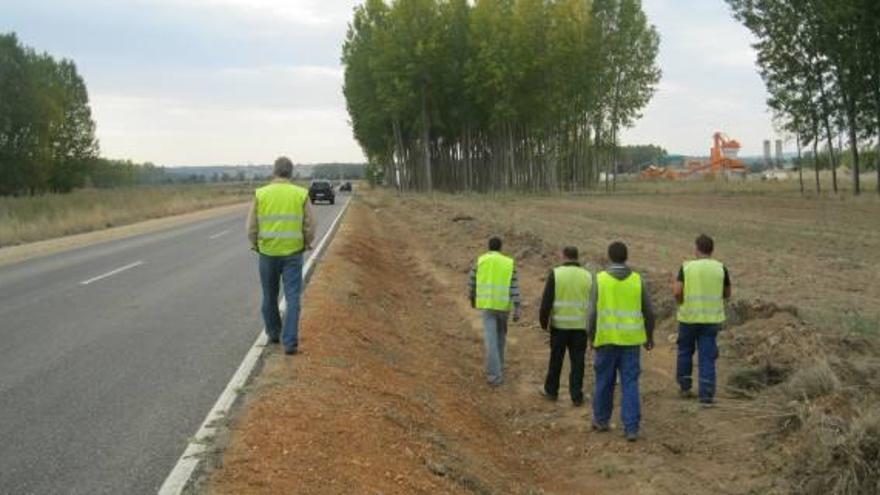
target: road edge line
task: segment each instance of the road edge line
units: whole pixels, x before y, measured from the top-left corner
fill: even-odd
[[[267,344],[267,337],[263,328],[241,363],[209,412],[194,436],[188,443],[185,450],[158,490],[158,495],[181,495],[190,484],[194,474],[203,460],[211,439],[215,436],[219,421],[225,418],[238,397],[239,391],[249,380]],[[335,235],[341,219],[354,199],[353,195],[336,217],[325,235],[310,255],[303,268],[303,277],[304,288],[324,250]],[[283,311],[287,310],[283,297],[278,306]]]

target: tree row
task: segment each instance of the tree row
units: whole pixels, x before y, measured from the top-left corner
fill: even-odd
[[[849,149],[854,194],[861,192],[862,151],[867,145],[880,143],[880,3],[876,0],[727,0],[737,17],[757,38],[758,65],[770,95],[768,102],[782,127],[796,137],[800,164],[802,147],[812,148],[812,156],[817,192],[820,188],[819,167],[815,161],[823,147],[830,159],[833,191],[838,191],[838,169],[845,146]],[[880,167],[877,168],[878,181],[877,190],[880,194]],[[846,136],[846,145],[840,145],[839,136]]]
[[[461,191],[577,189],[596,185],[601,170],[609,171],[617,161],[616,154],[619,130],[633,124],[652,96],[660,75],[656,62],[660,36],[649,23],[638,0],[394,0],[368,0],[355,11],[342,52],[345,69],[344,92],[354,134],[373,168],[381,169],[386,182],[404,189]]]

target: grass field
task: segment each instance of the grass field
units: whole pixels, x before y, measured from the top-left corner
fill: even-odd
[[[664,193],[637,191],[546,196],[518,195],[416,195],[377,190],[360,193],[305,297],[302,330],[303,354],[292,360],[272,350],[233,434],[221,467],[208,484],[208,493],[454,493],[775,494],[798,493],[829,495],[876,493],[880,470],[880,416],[875,412],[880,401],[880,228],[880,201],[876,195],[802,198],[797,192],[775,190],[711,191],[704,184],[674,185],[679,191]],[[642,355],[642,440],[630,445],[617,434],[590,431],[590,408],[572,408],[565,395],[567,370],[563,372],[559,402],[550,403],[538,395],[547,367],[547,338],[535,321],[545,277],[563,245],[577,245],[589,269],[604,267],[607,244],[621,239],[630,246],[630,264],[646,276],[658,316],[657,349]],[[716,238],[716,255],[729,267],[734,287],[727,323],[721,335],[717,407],[708,410],[678,396],[675,380],[676,340],[675,304],[669,286],[682,261],[692,256],[694,239],[701,231]],[[466,275],[491,235],[500,235],[517,263],[525,306],[523,320],[510,326],[504,386],[491,390],[483,383],[481,321],[466,301]],[[586,384],[588,394],[593,374],[588,366]]]
[[[144,220],[180,214],[202,209],[245,201],[252,197],[254,185],[246,184],[225,184],[217,185],[137,187],[112,189],[92,189],[78,190],[68,194],[13,197],[0,197],[0,247],[20,244],[129,224]]]

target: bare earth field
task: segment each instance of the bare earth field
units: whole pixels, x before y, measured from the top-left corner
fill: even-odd
[[[880,202],[875,198],[822,199],[748,194],[634,195],[571,197],[396,196],[389,192],[368,192],[358,198],[305,294],[301,354],[290,359],[273,349],[247,394],[223,453],[199,490],[210,493],[394,494],[427,493],[531,494],[876,493],[880,476],[880,420],[875,412],[880,384],[878,249],[880,245]],[[547,339],[535,320],[544,278],[562,244],[579,245],[590,268],[600,268],[607,243],[619,239],[629,243],[631,265],[646,274],[660,318],[656,350],[642,355],[643,437],[636,444],[626,443],[615,426],[609,434],[589,431],[590,407],[575,408],[566,400],[548,404],[538,396],[548,357]],[[700,231],[715,236],[717,256],[729,266],[735,289],[727,326],[720,339],[719,405],[707,410],[677,396],[675,382],[675,321],[669,282]],[[477,313],[466,303],[466,272],[492,233],[504,236],[505,250],[517,258],[526,306],[524,321],[510,328],[505,386],[490,390],[483,380],[481,331]]]

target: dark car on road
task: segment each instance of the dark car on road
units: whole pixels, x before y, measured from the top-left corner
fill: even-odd
[[[350,192],[352,191],[352,187],[351,182],[345,182],[339,186],[339,191],[342,192]]]
[[[316,203],[318,201],[327,201],[331,204],[335,204],[335,193],[332,184],[328,181],[315,180],[311,184],[309,190],[309,197],[312,204]]]

